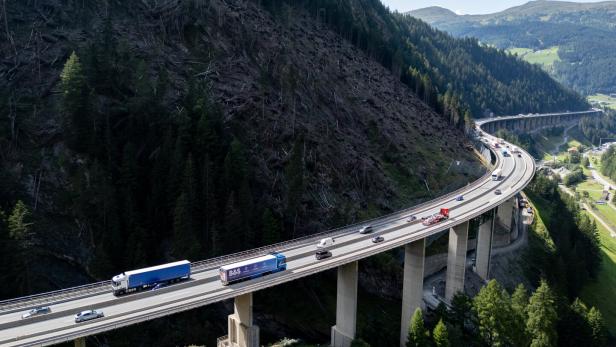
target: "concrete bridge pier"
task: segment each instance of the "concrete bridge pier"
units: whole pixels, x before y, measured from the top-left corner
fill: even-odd
[[[81,337],[74,340],[74,346],[77,347],[86,347],[86,339],[85,337]]]
[[[412,315],[417,308],[422,308],[423,292],[424,263],[425,257],[425,247],[426,239],[424,238],[405,245],[405,252],[403,278],[402,307],[401,322],[400,347],[406,346],[408,334],[408,329]]]
[[[467,245],[468,237],[469,221],[464,222],[464,223],[457,225],[450,229],[449,234],[449,239],[447,263],[445,294],[445,300],[450,303],[456,293],[464,290],[464,279],[465,273]]]
[[[511,231],[511,228],[513,217],[514,198],[510,198],[499,205],[497,211],[498,219],[500,223],[507,231]]]
[[[358,261],[338,266],[337,289],[336,320],[336,325],[331,328],[331,346],[336,347],[349,347],[352,341],[355,337],[356,329],[357,296],[358,266]]]
[[[475,264],[475,272],[484,280],[489,280],[489,269],[490,265],[491,251],[495,219],[495,211],[492,210],[487,213],[489,219],[479,226],[477,238],[477,242]]]
[[[228,316],[228,335],[227,340],[223,342],[223,346],[238,347],[259,347],[259,327],[253,324],[253,316],[252,312],[253,306],[253,298],[252,293],[248,293],[235,297],[234,302],[234,313]]]

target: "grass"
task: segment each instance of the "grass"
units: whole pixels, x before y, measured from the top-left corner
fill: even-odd
[[[532,64],[538,64],[547,69],[551,69],[556,61],[560,61],[561,60],[558,53],[559,46],[554,46],[546,49],[540,50],[535,50],[527,48],[513,48],[506,50],[513,54],[517,54],[520,58]]]
[[[616,110],[616,98],[603,94],[593,94],[595,95],[588,96],[588,101],[593,104],[598,104],[601,106],[605,106],[609,108],[614,109]]]
[[[587,305],[596,307],[601,311],[608,329],[612,335],[616,335],[616,300],[613,300],[616,283],[616,238],[612,238],[609,231],[600,223],[596,221],[600,239],[602,257],[602,261],[597,280],[586,284],[581,292],[580,296]],[[544,224],[549,224],[549,219],[552,214],[552,208],[549,201],[528,195],[529,202],[535,206],[535,215],[534,230],[535,234],[548,248],[553,242]],[[602,195],[603,186],[593,180],[590,176],[589,170],[585,170],[588,179],[575,187],[577,192],[589,191],[590,200],[597,201]],[[616,226],[616,210],[606,205],[596,205],[595,212],[608,224]],[[568,146],[574,146],[584,142],[572,132]],[[596,156],[593,165],[597,170],[601,168],[600,156]],[[594,220],[593,216],[585,210],[581,212]],[[565,153],[558,153],[558,158],[564,157]],[[554,140],[546,139],[544,145]]]
[[[580,296],[587,305],[596,307],[601,311],[608,329],[612,335],[616,335],[616,301],[612,300],[614,288],[616,288],[616,239],[612,238],[609,231],[598,222],[596,222],[599,232],[602,255],[602,261],[596,281],[590,282],[584,286]],[[549,220],[552,210],[549,201],[536,197],[531,197],[529,194],[528,200],[535,207],[535,220],[531,229],[535,236],[546,246],[553,251],[555,250],[554,244],[545,225]],[[593,184],[589,182],[585,182],[579,185],[593,188]],[[594,217],[586,211],[581,211],[590,218],[594,220]],[[616,219],[616,214],[612,209],[609,214]],[[599,206],[609,209],[611,208],[607,206]]]
[[[615,229],[616,229],[616,211],[610,207],[606,205],[595,205],[596,210],[595,208],[594,212],[598,214],[604,221]]]
[[[616,288],[616,239],[610,237],[610,233],[599,223],[597,222],[600,238],[602,254],[602,261],[597,280],[586,285],[582,291],[581,296],[582,300],[589,305],[597,307],[601,311],[609,331],[612,335],[616,335],[616,300],[613,300],[614,292],[614,288]],[[591,218],[593,218],[591,214],[585,213]]]
[[[542,246],[547,248],[551,252],[556,252],[556,246],[550,235],[546,225],[550,223],[550,219],[552,214],[552,207],[549,201],[537,196],[532,196],[531,194],[527,194],[529,202],[533,208],[535,216],[534,215],[533,226],[529,230],[534,233],[537,238],[542,241]]]
[[[589,155],[589,160],[593,167],[595,169],[600,172],[601,170],[601,155]]]
[[[544,134],[540,133],[535,137],[536,143],[536,147],[539,153],[543,155],[543,160],[553,159],[552,153],[562,141],[562,136],[547,136]]]
[[[539,139],[543,138],[545,142],[542,142],[538,148],[541,154],[543,152],[543,160],[553,160],[554,156],[551,152],[561,143],[562,139],[559,137],[548,138],[550,137],[540,136]],[[556,155],[557,161],[564,162],[568,155],[567,150],[572,147],[577,147],[583,144],[580,141],[570,138],[568,142],[560,148],[558,153]],[[554,140],[556,138],[559,140]]]
[[[602,195],[602,192],[604,187],[600,184],[596,183],[592,178],[590,178],[585,181],[581,183],[576,186],[576,191],[581,193],[584,191],[588,191],[590,198],[595,201],[600,199]]]
[[[609,331],[612,335],[616,335],[616,301],[612,300],[616,286],[616,239],[611,237],[609,231],[599,222],[595,220],[599,233],[602,255],[602,261],[597,280],[589,283],[585,285],[581,293],[582,300],[588,305],[597,307],[601,312],[604,318]],[[592,200],[597,200],[601,197],[602,185],[595,182],[590,176],[587,180],[577,185],[576,190],[581,193],[583,191],[588,191]],[[596,209],[593,211],[598,215],[608,224],[612,226],[616,226],[616,210],[606,205],[595,205]],[[596,167],[600,167],[600,157],[592,164]],[[586,215],[593,220],[595,219],[591,214],[586,211],[581,211]]]
[[[592,146],[592,144],[585,136],[581,131],[579,127],[580,126],[578,126],[571,128],[568,132],[569,138],[572,139],[576,140],[577,142],[582,144],[586,146]]]

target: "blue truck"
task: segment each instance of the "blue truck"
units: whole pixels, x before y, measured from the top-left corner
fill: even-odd
[[[228,284],[258,277],[268,274],[286,270],[286,257],[281,253],[272,253],[267,255],[239,262],[220,267],[219,272],[221,281],[223,285],[228,285]]]
[[[127,271],[112,278],[112,284],[113,294],[117,296],[154,287],[156,284],[176,282],[182,280],[189,279],[191,274],[191,263],[187,260],[186,260],[145,268],[136,270]]]

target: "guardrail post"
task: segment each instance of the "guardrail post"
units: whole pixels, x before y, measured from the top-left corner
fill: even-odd
[[[401,324],[400,345],[402,347],[406,345],[408,334],[408,329],[412,315],[417,307],[422,308],[425,249],[426,238],[405,245],[405,255],[404,262],[402,304]]]
[[[85,337],[81,337],[74,340],[74,346],[77,347],[86,347],[86,341]]]
[[[448,256],[447,261],[446,279],[445,298],[450,303],[456,293],[464,290],[464,279],[465,273],[467,245],[468,238],[469,220],[460,224],[450,228],[449,235]]]
[[[338,266],[337,291],[336,320],[336,325],[331,328],[331,346],[336,347],[349,347],[352,341],[355,337],[356,327],[357,295],[358,265],[358,261]]]
[[[235,297],[234,302],[234,313],[228,316],[228,333],[226,341],[223,337],[218,339],[217,344],[218,346],[259,347],[259,327],[253,324],[253,316],[252,312],[253,300],[252,293],[248,293]]]
[[[488,214],[490,218],[482,224],[479,227],[477,238],[476,259],[475,266],[476,272],[482,279],[487,280],[489,276],[489,269],[493,234],[495,218],[494,219],[495,212],[493,208]]]

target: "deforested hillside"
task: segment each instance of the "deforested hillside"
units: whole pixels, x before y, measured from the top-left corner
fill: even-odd
[[[436,113],[393,73],[313,16],[310,10],[285,6],[285,16],[279,16],[251,1],[148,1],[41,0],[4,2],[2,10],[0,89],[0,137],[0,239],[1,276],[14,285],[2,287],[0,297],[16,296],[101,279],[121,271],[175,259],[199,260],[315,232],[381,214],[443,193],[475,179],[484,171],[465,141],[463,132]]]
[[[322,1],[264,1],[263,4],[278,18],[284,19],[287,13],[286,5],[296,10],[306,10],[316,19],[333,30],[391,71],[410,87],[425,101],[454,124],[464,126],[466,116],[480,117],[493,113],[501,115],[524,113],[585,109],[589,107],[580,95],[562,86],[540,68],[519,60],[503,51],[480,43],[475,39],[456,39],[409,15],[389,12],[378,0]]]

